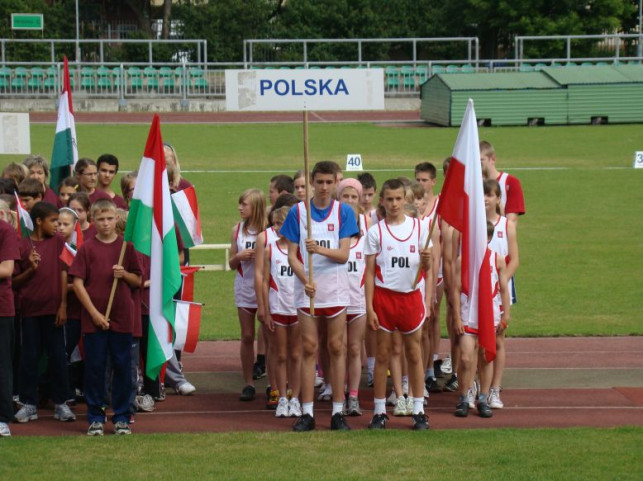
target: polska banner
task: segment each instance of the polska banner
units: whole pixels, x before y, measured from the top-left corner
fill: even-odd
[[[278,70],[225,70],[226,86],[226,110],[231,111],[307,111],[376,110],[384,110],[384,69],[280,69]]]

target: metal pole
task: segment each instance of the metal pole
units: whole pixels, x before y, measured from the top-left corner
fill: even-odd
[[[151,66],[153,62],[152,42],[151,40],[148,42],[148,46],[149,64]]]
[[[567,53],[567,61],[568,59],[568,62],[571,57],[571,38],[569,37],[567,37],[566,47]]]
[[[308,56],[307,47],[307,43],[305,40],[303,43],[303,57],[304,63],[307,67],[308,63]]]
[[[642,35],[643,31],[642,28],[642,24],[643,18],[642,20],[643,10],[643,0],[639,0],[639,20],[638,31],[639,35],[638,42],[638,53],[639,61],[643,54],[643,46],[642,42],[643,38]]]
[[[358,60],[360,67],[361,65],[363,56],[362,55],[362,43],[361,39],[359,40],[358,41]]]
[[[79,31],[79,1],[77,0],[75,2],[76,25],[76,62],[79,63],[80,61],[80,45],[79,40],[80,36]]]

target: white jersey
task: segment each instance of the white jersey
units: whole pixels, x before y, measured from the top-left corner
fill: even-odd
[[[378,223],[380,219],[378,217],[377,212],[377,208],[374,208],[369,212],[369,216],[371,220],[372,225],[374,225]]]
[[[502,211],[503,213],[507,200],[507,194],[506,185],[508,174],[504,172],[500,172],[497,180],[500,186],[501,196],[500,202]]]
[[[265,238],[264,247],[266,248],[270,245],[274,243],[278,238],[278,237],[273,227],[269,227],[265,232]]]
[[[508,243],[509,244],[508,224],[508,220],[505,216],[500,216],[494,226],[494,233],[488,247],[493,251],[499,254],[504,258],[506,263],[508,264],[510,260]],[[509,295],[512,305],[515,297],[514,290],[514,282],[513,277],[507,280],[507,287],[509,292],[513,294]]]
[[[257,300],[254,285],[254,259],[243,261],[239,264],[235,278],[234,284],[235,298],[236,307],[257,308]],[[242,223],[238,223],[236,231],[235,238],[238,252],[248,249],[254,249],[256,244],[257,233],[252,233],[244,234]]]
[[[499,290],[499,274],[497,266],[497,256],[495,252],[491,251],[489,258],[490,269],[491,273],[491,284],[493,303],[493,312],[494,326],[497,327],[500,322],[502,310],[502,305],[501,296]],[[478,326],[477,315],[474,320],[470,318],[470,310],[469,297],[463,293],[461,293],[461,318],[464,325],[473,330],[478,330]]]
[[[428,214],[421,219],[421,221],[423,224],[423,228],[429,232],[430,228],[434,218],[436,223],[434,229],[435,233],[435,229],[440,230],[439,218],[437,218],[437,210],[440,198],[439,194],[434,198],[434,203],[431,209]],[[443,277],[442,268],[442,257],[440,257],[437,278],[438,276],[438,285]]]
[[[369,229],[365,253],[369,255],[376,254],[375,279],[375,285],[397,292],[407,293],[424,287],[422,283],[413,288],[415,278],[420,262],[420,251],[423,247],[428,234],[425,230],[421,228],[421,223],[418,219],[405,216],[404,222],[394,226],[388,225],[385,218]]]
[[[269,298],[269,309],[271,314],[276,314],[293,316],[297,314],[294,302],[294,294],[295,276],[292,269],[289,264],[287,250],[282,250],[280,246],[275,242],[266,246],[269,251],[270,261]]]
[[[349,291],[348,273],[345,265],[333,261],[326,256],[313,253],[314,281],[316,285],[315,300],[315,306],[320,308],[329,307],[339,307],[348,306],[350,302]],[[324,220],[319,222],[312,220],[311,231],[311,236],[318,244],[330,249],[338,249],[340,240],[339,236],[340,224],[340,202],[333,199],[329,214]],[[303,264],[307,278],[308,276],[308,254],[305,243],[308,230],[305,202],[300,202],[297,206],[297,213],[299,221],[300,233],[299,249],[298,253],[299,259]],[[310,299],[305,293],[304,286],[297,277],[295,281],[295,304],[297,308],[305,308],[310,306]]]
[[[365,215],[360,214],[360,237],[353,241],[350,249],[349,258],[346,266],[349,278],[349,285],[350,303],[347,310],[347,314],[364,314],[366,311],[366,307],[364,287],[364,283],[366,264],[364,250],[366,235],[366,227],[367,223]]]

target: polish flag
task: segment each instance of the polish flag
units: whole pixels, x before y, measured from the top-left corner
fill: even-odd
[[[190,353],[194,352],[197,344],[200,326],[201,313],[202,309],[202,304],[178,300],[174,302],[176,306],[175,321],[175,329],[176,335],[174,345],[174,349]]]
[[[493,323],[493,311],[491,281],[484,198],[477,123],[472,99],[469,99],[441,193],[437,214],[461,233],[461,281],[462,291],[469,299],[471,319],[467,320],[473,325],[478,324],[478,342],[485,352],[488,363],[496,357],[495,329]]]

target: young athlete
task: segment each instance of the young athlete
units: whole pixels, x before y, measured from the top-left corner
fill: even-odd
[[[192,185],[189,181],[182,177],[178,155],[175,148],[170,143],[164,142],[164,152],[168,176],[170,187],[170,191],[173,193],[186,189]]]
[[[415,396],[413,400],[413,430],[429,429],[428,419],[424,412],[424,398],[417,394],[423,392],[424,382],[421,347],[421,331],[425,318],[424,298],[425,292],[421,286],[413,286],[418,268],[425,274],[431,270],[431,250],[423,248],[428,234],[422,227],[420,221],[404,215],[405,191],[404,184],[395,178],[384,183],[380,192],[380,202],[384,207],[387,217],[369,229],[365,248],[366,260],[366,273],[365,286],[367,315],[369,327],[377,332],[377,352],[374,388],[374,415],[369,425],[370,429],[384,429],[387,419],[385,406],[386,384],[386,372],[390,356],[393,331],[397,330],[403,333],[410,387]],[[429,275],[425,282],[432,282]]]
[[[460,279],[461,259],[457,259],[456,264],[454,299],[455,331],[459,337],[460,351],[459,376],[459,397],[455,413],[459,417],[467,417],[469,409],[468,389],[473,383],[477,363],[480,380],[480,391],[477,396],[476,405],[479,416],[485,418],[490,418],[493,414],[488,402],[488,396],[493,368],[491,364],[486,362],[483,350],[479,350],[478,341],[478,323],[477,316],[470,316],[469,298],[461,290]],[[506,280],[506,266],[504,257],[488,249],[485,258],[489,261],[493,301],[494,326],[507,325],[510,318],[510,306]],[[494,233],[494,225],[487,220],[487,238],[490,242]]]
[[[89,196],[84,192],[78,192],[71,195],[69,199],[69,207],[75,211],[78,217],[78,221],[81,228],[84,240],[94,237],[96,234],[96,228],[89,221],[90,203]]]
[[[297,171],[294,176],[293,179],[294,192],[297,197],[300,201],[304,200],[306,195],[305,182],[305,173],[303,169]]]
[[[494,224],[494,233],[489,245],[490,249],[504,257],[506,264],[507,287],[509,294],[509,300],[511,304],[516,303],[513,277],[519,265],[519,254],[515,222],[509,222],[507,218],[500,215],[501,189],[497,181],[493,179],[489,179],[484,182],[485,205],[487,220]],[[505,339],[506,323],[498,326],[496,334],[496,357],[493,363],[493,376],[489,393],[489,406],[494,409],[500,409],[504,407],[500,395],[500,389],[506,360]]]
[[[496,179],[500,185],[501,189],[501,213],[509,219],[513,223],[517,224],[519,216],[525,214],[525,204],[523,192],[520,181],[512,175],[496,170],[496,163],[497,159],[494,147],[490,143],[484,140],[480,142],[480,155],[483,172],[486,171],[488,178]]]
[[[343,414],[346,346],[346,309],[350,302],[348,291],[348,273],[344,265],[348,261],[351,238],[359,233],[351,206],[335,201],[333,197],[340,167],[332,161],[321,161],[314,166],[311,177],[314,188],[314,194],[309,204],[312,224],[308,225],[305,202],[301,202],[291,209],[280,231],[288,240],[288,261],[296,276],[295,287],[295,299],[302,336],[302,415],[293,427],[293,431],[309,431],[315,428],[313,403],[315,372],[318,350],[318,338],[317,323],[326,323],[328,338],[327,343],[331,359],[331,372],[330,381],[333,391],[331,430],[349,430]],[[309,257],[312,257],[313,281],[309,281]],[[314,314],[310,309],[310,298],[314,299]]]
[[[269,194],[268,198],[271,206],[274,205],[278,197],[283,194],[294,194],[294,186],[293,179],[287,175],[282,174],[274,176],[270,179],[269,188]]]
[[[14,296],[11,286],[12,275],[14,270],[14,264],[20,259],[20,255],[16,233],[12,226],[13,224],[12,214],[6,202],[0,200],[0,437],[6,437],[11,435],[9,424],[14,414],[12,398],[13,380],[14,317],[15,313]]]
[[[294,299],[294,286],[295,280],[293,270],[288,264],[287,241],[279,232],[290,208],[285,206],[272,211],[272,228],[277,238],[266,246],[264,251],[262,297],[264,304],[266,329],[271,333],[269,358],[271,362],[270,366],[274,369],[279,399],[275,415],[279,417],[298,417],[302,415],[299,399],[301,380],[301,336]],[[287,385],[291,390],[290,402],[287,397]]]
[[[361,374],[362,361],[361,357],[366,323],[366,309],[364,291],[364,277],[366,262],[364,251],[365,235],[371,225],[370,220],[361,212],[360,201],[363,193],[361,184],[357,179],[348,178],[340,182],[337,188],[339,200],[350,205],[353,209],[358,223],[359,234],[351,239],[349,258],[346,266],[349,278],[350,303],[347,310],[347,358],[348,380],[348,394],[344,414],[350,416],[360,416],[362,412],[359,403],[358,393]]]
[[[229,264],[230,268],[237,271],[235,278],[235,298],[241,330],[241,340],[240,353],[244,380],[246,384],[242,391],[240,401],[251,401],[255,395],[255,389],[253,377],[254,346],[255,336],[255,316],[258,307],[254,281],[255,248],[257,235],[264,230],[266,225],[265,214],[265,195],[258,189],[248,189],[239,196],[238,205],[241,221],[232,228],[230,257]]]
[[[112,379],[111,401],[115,434],[122,435],[130,434],[131,359],[132,334],[134,326],[134,308],[131,291],[141,285],[141,270],[132,244],[127,244],[122,263],[118,263],[124,239],[116,234],[116,208],[111,200],[99,200],[92,205],[91,214],[96,226],[97,232],[95,237],[85,241],[78,251],[69,272],[73,279],[74,290],[83,307],[81,317],[85,358],[85,374],[84,385],[89,427],[87,434],[91,436],[101,436],[104,432],[106,394],[106,375]],[[114,278],[118,280],[109,319],[105,316]]]
[[[111,185],[119,169],[119,161],[117,157],[111,154],[104,154],[97,158],[97,165],[98,175],[96,188],[106,193],[118,208],[127,210],[128,206],[123,197],[117,195],[111,187]]]
[[[46,202],[38,202],[32,208],[30,213],[35,229],[28,238],[23,238],[20,242],[20,260],[13,280],[14,288],[18,290],[21,313],[20,399],[23,405],[15,416],[16,422],[25,423],[38,418],[36,405],[38,401],[37,389],[40,370],[39,363],[43,351],[47,352],[49,372],[52,378],[51,394],[55,404],[54,418],[63,421],[74,421],[75,416],[66,404],[69,394],[68,373],[65,345],[64,327],[67,317],[67,271],[59,257],[64,247],[64,239],[57,235],[58,213],[56,206]]]
[[[68,206],[69,200],[72,195],[78,192],[79,186],[78,180],[75,176],[71,176],[63,179],[59,188],[59,197],[61,206]]]
[[[103,191],[97,189],[98,175],[97,165],[92,159],[86,158],[79,159],[74,168],[76,177],[78,178],[79,184],[79,190],[86,193],[88,196],[91,204],[100,199],[111,200],[111,197]]]

